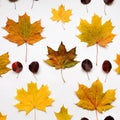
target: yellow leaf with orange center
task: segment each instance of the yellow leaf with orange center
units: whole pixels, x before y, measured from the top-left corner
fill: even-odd
[[[86,42],[88,47],[92,46],[96,44],[97,47],[96,48],[97,53],[96,54],[96,65],[98,61],[98,45],[105,48],[108,44],[112,42],[112,41],[115,36],[116,35],[112,33],[114,26],[113,28],[111,20],[109,20],[102,24],[101,16],[100,18],[98,15],[94,14],[94,16],[92,16],[92,19],[90,24],[87,20],[81,19],[80,22],[79,26],[77,27],[78,29],[81,33],[78,35],[77,36],[80,40],[82,42]]]
[[[79,26],[78,27],[77,26],[78,30],[82,33],[78,35],[78,38],[83,42],[89,43],[88,44],[88,46],[93,46],[91,45],[97,44],[103,47],[105,47],[108,43],[112,42],[112,41],[115,36],[116,35],[112,33],[112,31],[114,27],[112,26],[112,22],[109,20],[107,21],[103,24],[102,25],[101,17],[99,17],[99,16],[95,14],[92,18],[92,19],[91,23],[89,23],[85,20],[81,19],[80,22]]]
[[[79,107],[89,110],[95,110],[101,113],[104,111],[106,111],[112,108],[113,108],[112,102],[116,99],[115,96],[115,91],[114,89],[110,89],[105,92],[103,92],[103,86],[99,79],[94,82],[93,83],[90,88],[89,88],[82,84],[80,84],[78,90],[76,92],[77,97],[80,99],[78,103],[76,105]]]

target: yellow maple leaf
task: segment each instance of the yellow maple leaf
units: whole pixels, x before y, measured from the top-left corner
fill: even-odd
[[[0,113],[0,120],[6,120],[7,115],[6,117],[6,115],[2,115],[1,111]]]
[[[68,114],[68,109],[63,106],[62,106],[60,110],[60,112],[56,113],[55,111],[55,115],[57,119],[58,120],[71,120],[72,116],[73,115]]]
[[[113,107],[112,102],[116,99],[115,96],[115,89],[110,89],[105,92],[103,92],[103,86],[99,79],[94,82],[93,83],[90,88],[89,88],[82,84],[80,84],[78,90],[76,92],[77,97],[81,100],[76,104],[79,108],[80,107],[84,109],[91,110],[95,110],[99,112],[99,113],[103,113],[101,112],[106,111],[112,108]]]
[[[54,21],[58,21],[57,22],[61,21],[62,23],[69,22],[70,21],[70,17],[72,14],[72,10],[69,9],[67,10],[66,11],[64,5],[60,5],[58,9],[59,10],[57,10],[53,8],[52,7],[52,12],[53,16],[50,18]]]
[[[31,24],[30,19],[30,15],[29,17],[26,13],[22,16],[19,16],[18,22],[13,21],[13,20],[8,18],[6,25],[4,28],[9,34],[6,36],[3,37],[5,38],[11,42],[15,43],[19,46],[25,43],[27,44],[25,45],[29,44],[32,45],[37,42],[41,40],[42,39],[44,38],[41,35],[42,30],[43,32],[43,27],[41,26],[41,22],[40,20],[35,22]],[[27,47],[26,48],[27,50]]]
[[[10,62],[9,59],[9,54],[7,53],[3,54],[0,56],[0,76],[3,74],[8,73],[6,72],[10,71],[10,68],[6,67]]]
[[[116,59],[114,60],[117,64],[118,66],[115,70],[119,75],[120,73],[120,54],[117,54]]]
[[[78,30],[82,33],[76,36],[83,42],[86,42],[88,47],[91,46],[95,45],[96,43],[97,52],[98,50],[98,45],[102,47],[106,47],[108,43],[109,45],[110,41],[111,43],[112,41],[115,36],[116,35],[112,33],[112,31],[114,27],[112,26],[112,22],[109,20],[107,21],[103,24],[102,25],[101,17],[97,16],[99,15],[94,14],[94,17],[93,15],[91,23],[89,23],[85,20],[81,19],[80,22],[79,26],[78,27],[77,26]]]
[[[46,112],[44,111],[46,111],[46,107],[48,106],[52,106],[51,105],[53,101],[53,99],[51,98],[49,98],[50,92],[47,85],[42,85],[40,89],[37,88],[37,84],[32,82],[28,84],[28,88],[27,91],[22,88],[23,89],[18,89],[17,92],[17,96],[15,98],[20,102],[14,106],[20,111],[25,111],[27,115],[31,110],[36,109]]]

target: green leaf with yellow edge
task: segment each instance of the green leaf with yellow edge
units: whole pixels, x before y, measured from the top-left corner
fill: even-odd
[[[0,113],[0,120],[6,120],[7,115],[6,117],[6,115],[2,115],[1,111]]]
[[[38,42],[44,38],[42,37],[41,32],[43,31],[43,27],[41,26],[41,22],[40,20],[35,22],[31,24],[30,19],[30,15],[29,17],[26,13],[22,16],[19,16],[18,22],[13,21],[13,20],[8,18],[6,25],[4,28],[8,33],[8,35],[3,37],[5,38],[11,42],[15,43],[19,46],[25,43],[26,45],[26,53],[27,51],[27,44],[32,45],[37,42]],[[27,55],[26,56],[27,58]]]
[[[96,46],[97,50],[97,54],[98,54],[98,45],[105,48],[108,44],[112,42],[112,41],[115,36],[116,35],[112,33],[114,26],[113,28],[111,20],[109,20],[102,24],[101,16],[100,18],[98,15],[94,14],[94,16],[92,16],[92,19],[90,24],[88,21],[87,21],[83,19],[80,20],[80,23],[78,27],[77,26],[78,30],[82,33],[76,36],[82,41],[80,42],[86,42],[88,47],[91,46],[95,45],[96,43],[97,48]],[[97,58],[96,59],[96,65],[97,63]],[[99,56],[97,55],[96,55],[96,57]]]
[[[35,109],[40,110],[46,112],[46,107],[51,106],[54,100],[51,98],[49,98],[50,92],[47,85],[42,85],[38,90],[37,83],[34,83],[32,82],[28,84],[27,92],[26,90],[22,88],[23,89],[18,89],[17,92],[17,96],[15,98],[20,102],[16,104],[15,107],[20,111],[25,111],[26,113],[27,114],[34,109],[35,111]]]
[[[116,59],[114,60],[118,66],[115,70],[117,73],[118,74],[120,74],[120,54],[117,54],[116,57]]]
[[[100,112],[98,113],[103,113],[101,112],[106,111],[112,108],[113,108],[112,102],[116,99],[115,96],[115,89],[110,89],[105,92],[103,92],[103,86],[99,79],[98,79],[94,82],[93,83],[89,89],[87,86],[86,86],[82,84],[79,84],[79,87],[77,91],[76,92],[77,97],[80,99],[78,103],[76,105],[79,107],[84,108],[82,109],[93,110]],[[98,120],[98,118],[96,119]]]
[[[7,53],[0,55],[0,78],[1,76],[1,75],[6,73],[11,70],[11,69],[6,66],[10,63],[9,56],[9,54]]]
[[[68,112],[68,109],[63,106],[62,106],[59,112],[57,114],[55,111],[55,115],[57,119],[58,120],[71,120],[72,118],[72,114],[71,116]]]
[[[45,60],[45,64],[46,63],[51,66],[56,68],[57,69],[61,69],[61,73],[62,71],[62,70],[66,68],[70,68],[74,66],[78,63],[80,62],[75,60],[74,60],[76,56],[76,48],[72,48],[71,50],[67,51],[64,44],[61,42],[61,44],[59,46],[58,50],[56,51],[49,47],[48,48],[48,55],[49,59]],[[63,77],[63,80],[65,83],[64,79]]]

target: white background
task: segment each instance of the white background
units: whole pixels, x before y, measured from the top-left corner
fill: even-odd
[[[27,88],[27,84],[32,81],[38,83],[38,87],[44,84],[48,85],[51,92],[50,96],[55,100],[51,107],[47,107],[46,113],[41,111],[37,111],[37,120],[57,120],[53,112],[58,112],[63,104],[68,109],[68,113],[73,115],[72,120],[79,120],[83,117],[87,117],[91,120],[96,120],[95,111],[90,111],[80,108],[75,105],[79,100],[75,94],[78,88],[78,83],[83,84],[89,87],[98,77],[103,84],[104,90],[105,91],[108,89],[116,89],[116,101],[112,103],[115,107],[101,114],[99,112],[98,116],[99,120],[104,120],[105,117],[109,115],[113,116],[116,120],[120,120],[120,77],[114,70],[117,66],[114,61],[116,58],[116,54],[120,54],[120,17],[119,13],[120,9],[120,0],[115,0],[111,6],[106,6],[107,15],[104,14],[104,4],[103,0],[92,0],[88,6],[88,14],[86,11],[86,6],[81,4],[79,0],[40,0],[35,2],[33,9],[31,10],[32,0],[19,0],[16,4],[17,10],[14,9],[14,4],[6,0],[1,0],[0,3],[0,56],[4,53],[9,52],[9,58],[11,63],[7,66],[11,68],[12,63],[16,61],[20,61],[23,65],[23,69],[17,80],[17,74],[12,71],[12,70],[5,74],[0,78],[0,111],[3,115],[7,115],[7,120],[34,120],[34,113],[32,110],[27,116],[24,111],[22,112],[18,112],[17,108],[14,107],[15,104],[19,102],[15,98],[17,89]],[[31,18],[32,23],[38,20],[41,20],[41,23],[44,28],[42,35],[46,38],[31,46],[30,44],[28,47],[28,61],[26,62],[24,61],[25,55],[25,45],[18,46],[14,44],[3,38],[7,33],[3,28],[6,24],[8,18],[12,19],[17,22],[18,20],[18,15],[22,15],[26,12]],[[76,35],[80,34],[76,27],[78,26],[81,18],[91,22],[91,17],[96,14],[102,17],[103,22],[110,19],[115,27],[113,33],[117,35],[109,45],[105,48],[99,47],[99,57],[98,66],[95,65],[96,57],[96,46],[94,46],[87,48],[86,43],[80,41],[76,36]],[[67,50],[73,49],[71,48],[76,47],[76,51],[77,55],[76,60],[81,61],[87,58],[91,60],[93,64],[93,69],[89,74],[90,78],[90,81],[88,81],[86,73],[82,70],[81,66],[81,62],[72,68],[67,69],[63,70],[63,74],[66,81],[64,84],[61,78],[60,70],[55,70],[55,68],[49,66],[43,61],[48,58],[47,56],[47,46],[51,47],[56,51],[62,40]],[[58,5],[64,4],[66,9],[72,9],[72,16],[69,18],[72,20],[64,25],[65,29],[64,31],[62,27],[61,22],[55,22],[50,19],[51,15],[51,8],[58,9]],[[32,73],[29,71],[28,66],[32,61],[38,61],[40,65],[39,73],[36,76],[38,80],[36,81]],[[104,60],[108,59],[112,64],[112,71],[108,74],[107,83],[104,82],[106,74],[102,70],[101,66]]]

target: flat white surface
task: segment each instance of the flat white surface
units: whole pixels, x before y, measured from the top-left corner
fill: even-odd
[[[44,84],[48,85],[51,92],[50,96],[55,100],[52,106],[47,108],[46,113],[37,110],[37,120],[56,120],[54,113],[59,111],[63,104],[68,110],[69,114],[72,114],[73,116],[72,120],[79,120],[83,117],[87,117],[90,120],[96,120],[95,111],[90,111],[80,108],[75,105],[79,100],[75,94],[78,88],[78,83],[84,84],[89,87],[98,77],[103,84],[104,90],[105,91],[108,89],[116,89],[116,101],[112,103],[115,107],[107,111],[102,114],[98,114],[99,120],[104,120],[105,117],[109,115],[113,116],[116,120],[120,120],[120,76],[116,74],[114,70],[117,66],[115,62],[116,54],[120,54],[120,17],[119,13],[120,9],[120,0],[115,0],[111,6],[106,6],[107,15],[105,17],[104,10],[104,4],[103,0],[92,0],[88,6],[88,14],[86,11],[86,6],[81,4],[79,0],[40,0],[35,2],[32,10],[31,8],[32,0],[19,0],[16,4],[17,10],[14,9],[14,4],[6,0],[1,0],[0,3],[0,55],[4,53],[9,52],[9,58],[11,62],[8,66],[11,67],[12,63],[16,61],[20,61],[23,65],[23,70],[20,74],[17,80],[17,74],[11,71],[6,74],[2,75],[0,79],[0,112],[7,116],[7,120],[34,120],[34,111],[31,111],[27,116],[24,111],[22,112],[18,112],[17,108],[14,107],[15,104],[19,102],[15,98],[17,89],[27,88],[27,84],[31,82],[31,81],[36,82],[34,78],[32,73],[29,71],[28,66],[34,60],[39,62],[40,66],[39,72],[36,76],[38,80],[37,79],[38,87]],[[8,41],[3,38],[3,36],[8,35],[6,31],[2,29],[6,24],[8,18],[18,21],[18,15],[22,15],[26,12],[31,18],[32,23],[38,20],[41,20],[42,25],[44,28],[42,35],[46,38],[41,41],[37,43],[32,46],[28,44],[28,61],[26,62],[24,61],[25,53],[25,46],[24,44],[18,47],[17,45]],[[99,47],[99,55],[98,66],[95,65],[96,57],[96,49],[95,45],[91,47],[87,48],[86,43],[82,42],[75,36],[79,34],[79,32],[76,27],[78,26],[81,18],[91,22],[91,17],[96,14],[102,17],[103,22],[110,19],[115,27],[113,31],[117,36],[114,38],[113,42],[109,44],[106,48]],[[47,59],[47,46],[51,47],[56,51],[62,40],[68,51],[75,46],[77,55],[76,60],[81,61],[88,58],[92,61],[93,65],[93,70],[89,73],[90,81],[88,81],[86,73],[82,70],[81,66],[81,62],[75,66],[75,67],[63,70],[63,74],[66,81],[64,84],[61,78],[60,70],[54,70],[56,69],[45,64],[43,60]],[[64,25],[65,29],[64,31],[62,27],[61,22],[55,22],[50,19],[51,15],[51,8],[55,8],[58,9],[58,5],[64,4],[66,9],[72,9],[71,21]],[[108,76],[106,84],[104,81],[106,74],[102,70],[101,66],[104,60],[108,59],[112,64],[112,69]]]

